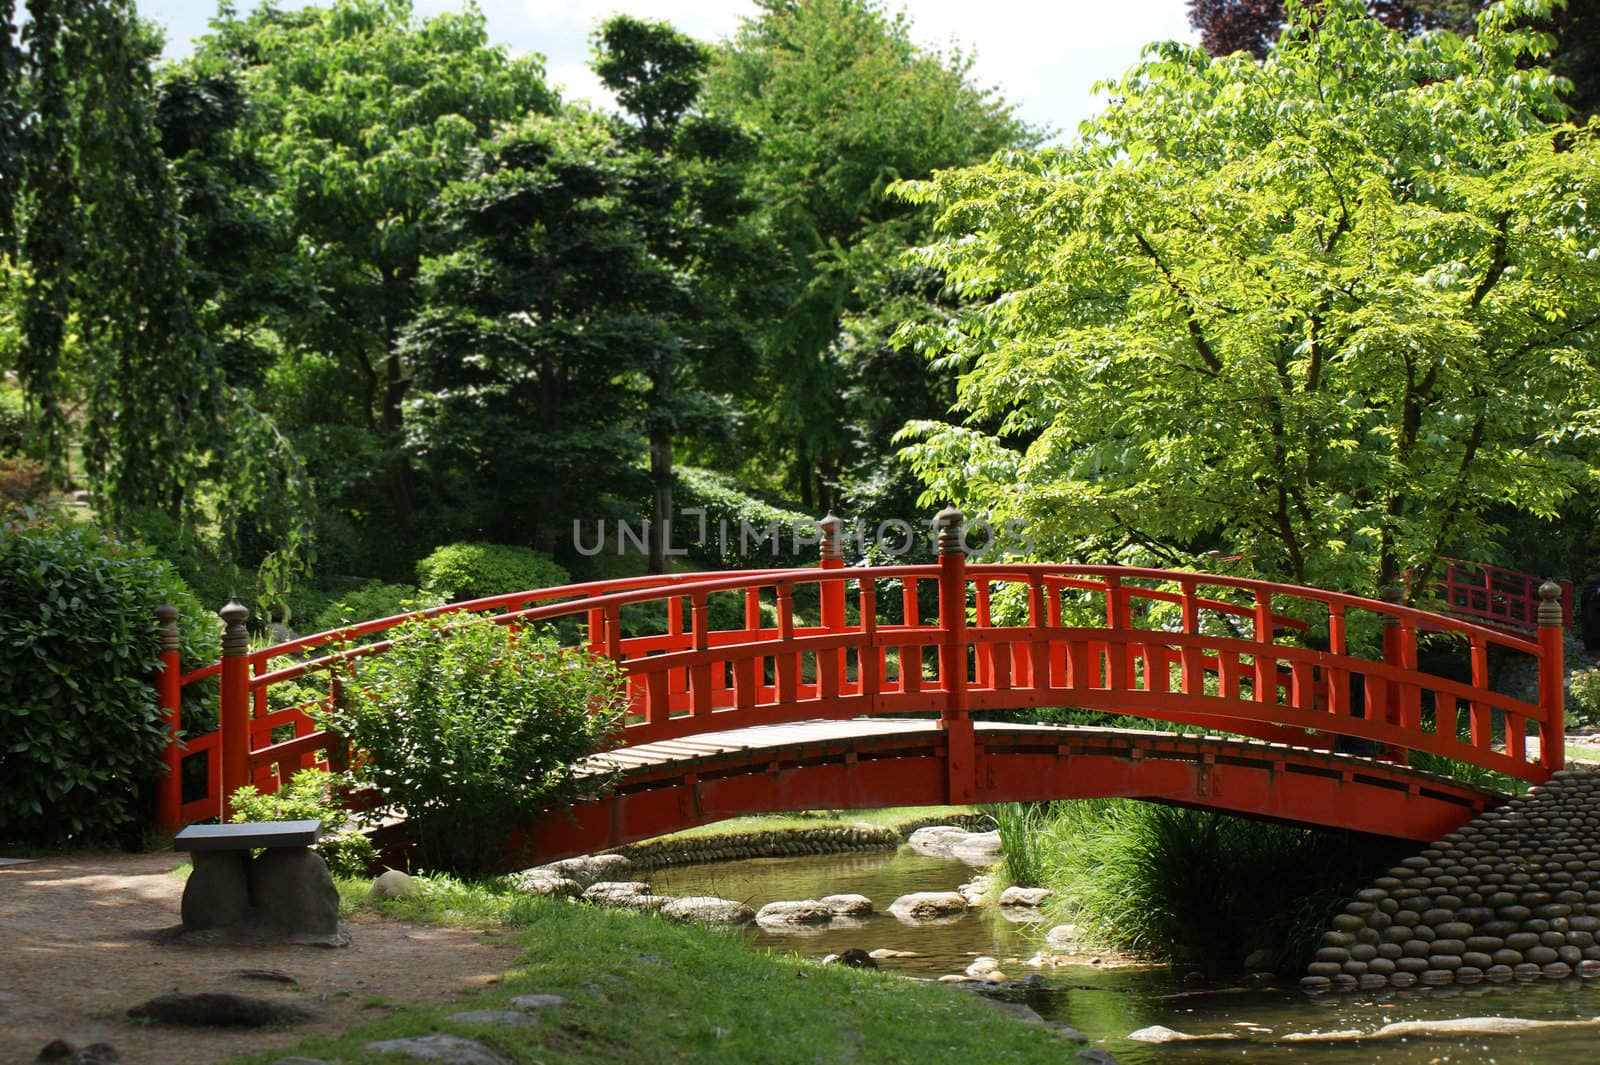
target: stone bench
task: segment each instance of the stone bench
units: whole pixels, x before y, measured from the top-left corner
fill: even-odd
[[[322,826],[318,820],[187,826],[175,838],[175,849],[191,853],[193,868],[182,897],[182,938],[212,943],[295,943],[343,945],[349,941],[338,925],[338,895],[324,860],[310,847],[320,838]]]

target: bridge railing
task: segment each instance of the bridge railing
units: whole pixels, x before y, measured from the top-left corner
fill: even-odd
[[[461,612],[464,623],[562,627],[590,652],[621,663],[630,705],[618,741],[628,746],[759,724],[885,714],[936,713],[947,738],[951,802],[969,801],[976,772],[972,712],[1047,706],[1104,710],[1327,751],[1342,737],[1367,744],[1374,756],[1403,762],[1408,751],[1423,751],[1530,780],[1542,780],[1563,764],[1562,620],[1557,586],[1544,584],[1537,639],[1386,602],[1241,578],[1131,567],[968,563],[959,543],[960,515],[946,511],[937,565],[844,568],[836,526],[824,529],[822,567],[636,578],[506,595],[423,612],[431,617]],[[407,617],[382,619],[252,652],[245,646],[244,607],[228,604],[222,662],[185,676],[163,674],[162,697],[175,723],[183,685],[219,674],[221,727],[168,757],[207,759],[205,795],[183,801],[170,774],[161,814],[169,824],[218,815],[225,795],[247,782],[269,792],[296,769],[340,757],[343,741],[319,731],[314,714],[338,693],[355,660],[387,651],[387,639],[352,647],[353,639],[379,637]],[[1537,664],[1538,693],[1532,701],[1490,688],[1490,654],[1524,656]],[[1471,675],[1464,679],[1438,674],[1419,665],[1418,633],[1460,640]],[[273,706],[273,687],[325,677],[325,693],[293,706]],[[664,611],[662,633],[629,637],[624,631],[624,611]]]
[[[1532,575],[1491,565],[1452,559],[1440,559],[1445,565],[1444,575],[1435,585],[1435,594],[1449,614],[1495,627],[1507,628],[1532,634],[1538,631],[1539,588],[1544,582]],[[1561,620],[1564,627],[1571,627],[1573,614],[1572,582],[1563,579],[1560,583]]]

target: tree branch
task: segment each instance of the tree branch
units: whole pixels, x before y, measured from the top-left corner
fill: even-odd
[[[1139,246],[1154,263],[1168,285],[1177,296],[1185,311],[1187,329],[1197,352],[1213,374],[1220,372],[1222,365],[1196,321],[1197,313],[1191,300],[1161,259],[1158,253],[1142,234],[1135,233],[1134,237]]]

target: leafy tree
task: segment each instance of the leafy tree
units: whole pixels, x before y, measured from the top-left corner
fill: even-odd
[[[1326,0],[1315,13],[1292,7],[1290,25],[1266,61],[1159,44],[1111,90],[1114,101],[1070,148],[1009,156],[902,188],[906,197],[938,207],[941,241],[922,256],[962,292],[988,300],[955,329],[918,332],[923,347],[964,368],[959,393],[967,424],[916,426],[908,456],[933,496],[1029,521],[1040,549],[1058,557],[1132,549],[1164,559],[1209,546],[1242,553],[1259,572],[1321,586],[1371,592],[1408,573],[1415,598],[1441,552],[1490,558],[1497,545],[1496,505],[1546,517],[1594,475],[1584,459],[1594,441],[1600,304],[1599,150],[1592,131],[1545,125],[1562,112],[1552,75],[1520,66],[1543,42],[1491,10],[1474,39],[1443,33],[1408,38],[1368,18],[1356,0]]]
[[[562,545],[574,519],[592,517],[596,500],[644,493],[638,477],[641,355],[655,339],[655,323],[636,311],[635,294],[646,285],[646,253],[625,201],[634,174],[627,153],[600,117],[574,114],[558,118],[531,116],[483,147],[469,175],[451,185],[438,202],[450,249],[423,264],[426,306],[408,327],[404,349],[416,376],[410,410],[413,445],[454,534],[484,535],[504,543],[533,542],[548,552]]]
[[[758,281],[772,253],[748,223],[755,206],[744,193],[751,144],[733,124],[695,112],[710,56],[708,48],[663,22],[616,16],[603,22],[595,35],[594,70],[616,94],[628,117],[617,138],[635,152],[626,203],[639,235],[643,256],[632,302],[639,325],[632,347],[647,385],[642,413],[648,440],[652,506],[650,570],[666,571],[672,515],[674,441],[717,408],[705,389],[743,372],[753,357],[752,330],[746,321],[767,287]]]
[[[769,338],[749,431],[791,468],[790,482],[808,509],[831,506],[835,487],[859,448],[851,423],[859,419],[844,397],[865,392],[840,344],[840,319],[875,306],[902,249],[919,242],[926,232],[927,214],[883,194],[896,179],[925,177],[938,168],[976,163],[1002,147],[1038,142],[1039,134],[1018,120],[1004,101],[971,81],[971,57],[959,51],[935,53],[914,44],[908,15],[888,12],[877,0],[760,0],[760,15],[744,21],[730,43],[717,54],[707,79],[705,109],[759,131],[760,153],[753,182],[767,223],[785,252],[768,270],[783,269],[788,309]]]
[[[416,21],[409,0],[340,0],[331,7],[286,12],[268,6],[242,19],[225,10],[196,50],[202,70],[233,64],[251,98],[245,145],[273,174],[271,205],[294,240],[290,272],[310,281],[311,293],[297,315],[283,325],[283,338],[294,351],[327,354],[348,372],[331,380],[353,382],[362,424],[385,451],[390,512],[404,525],[415,506],[415,482],[404,444],[405,401],[414,377],[400,338],[419,308],[417,284],[423,258],[440,247],[434,198],[465,169],[473,149],[491,135],[497,124],[553,108],[537,57],[511,57],[487,44],[482,13],[473,10]]]

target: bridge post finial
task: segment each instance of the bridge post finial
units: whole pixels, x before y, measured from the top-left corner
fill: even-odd
[[[937,549],[940,556],[963,554],[962,536],[964,521],[964,516],[959,509],[952,505],[946,507],[937,514],[934,520],[938,530]]]
[[[821,536],[820,545],[820,557],[824,565],[842,562],[843,534],[844,523],[841,518],[830,512],[817,522]]]
[[[1563,609],[1560,597],[1563,589],[1553,580],[1547,578],[1537,589],[1541,601],[1538,607],[1537,618],[1540,627],[1560,627],[1563,622]]]

